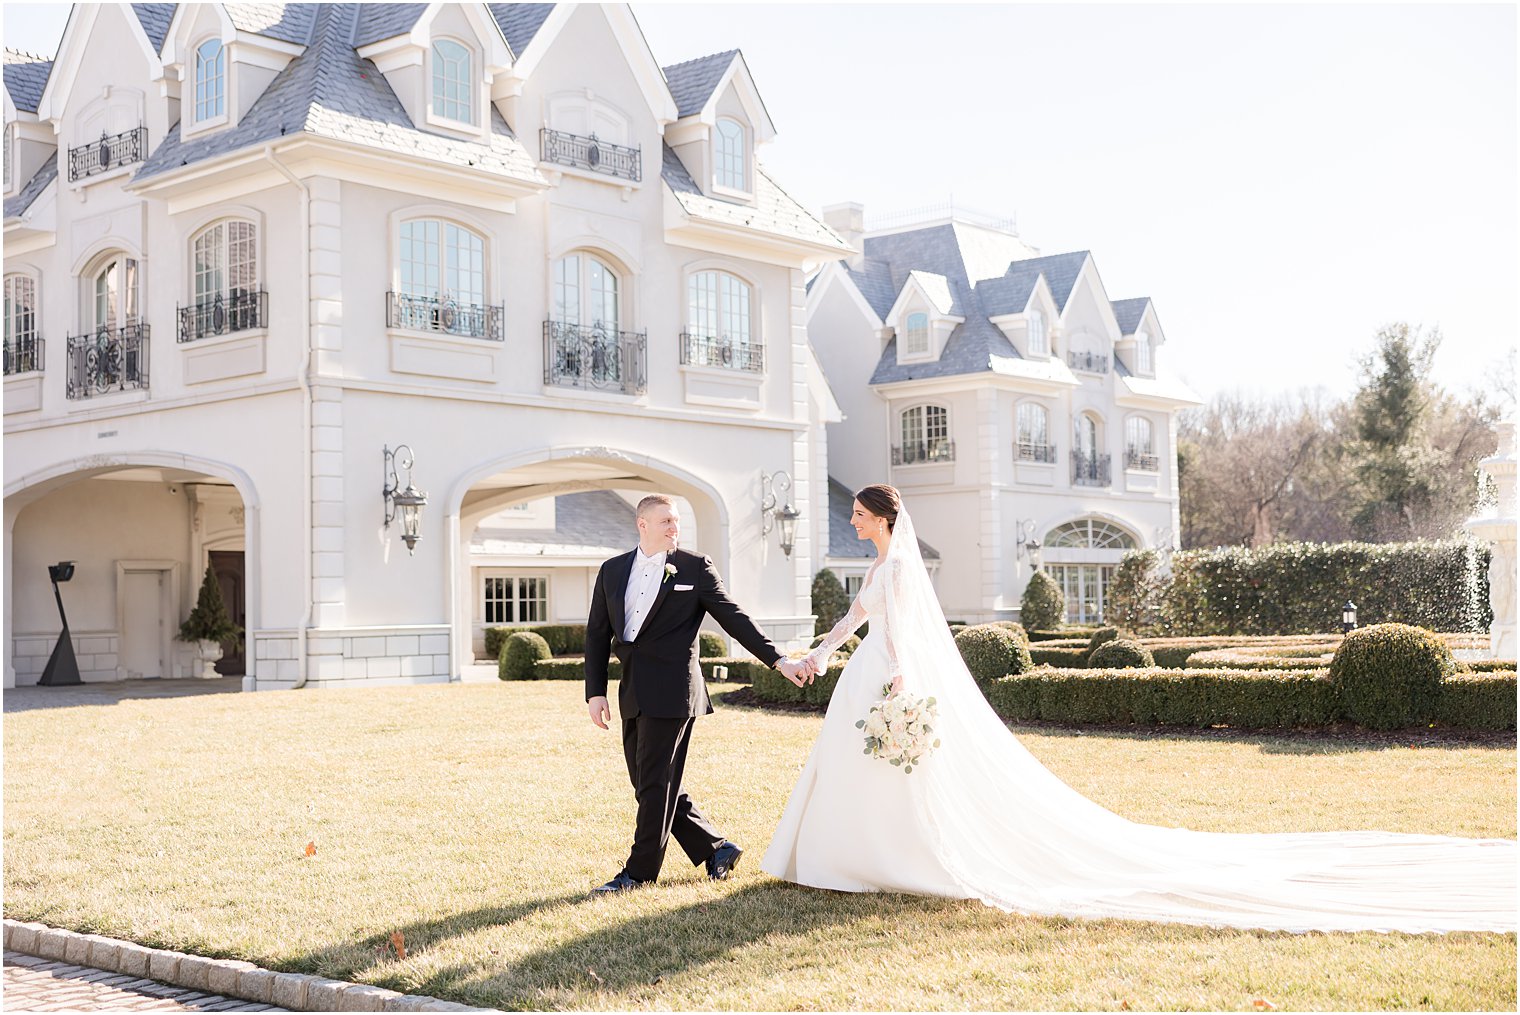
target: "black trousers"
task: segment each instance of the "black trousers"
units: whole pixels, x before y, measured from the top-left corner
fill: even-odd
[[[704,816],[682,788],[681,781],[695,718],[656,718],[642,715],[623,719],[622,728],[625,759],[638,804],[634,842],[625,870],[629,877],[642,881],[656,881],[672,834],[695,866],[712,856],[725,839]]]

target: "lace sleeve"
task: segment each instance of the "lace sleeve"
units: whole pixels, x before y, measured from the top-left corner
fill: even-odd
[[[824,669],[830,656],[866,619],[868,612],[861,606],[858,594],[847,612],[814,650],[807,657],[813,661],[820,672]]]
[[[892,584],[887,594],[889,608],[885,611],[883,636],[889,661],[889,675],[894,682],[902,676],[902,669],[894,639],[894,616],[895,610],[891,608],[891,604],[902,602],[903,592],[903,573],[901,560],[893,558],[886,562],[887,577]]]

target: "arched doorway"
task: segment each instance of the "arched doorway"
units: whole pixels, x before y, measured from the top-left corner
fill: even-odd
[[[1085,624],[1101,622],[1112,577],[1124,553],[1138,546],[1137,539],[1130,530],[1115,521],[1099,517],[1083,517],[1053,527],[1044,538],[1043,567],[1062,589],[1066,599],[1066,623]]]
[[[710,555],[722,573],[727,567],[729,552],[728,510],[716,488],[700,476],[649,456],[603,447],[569,447],[517,454],[477,466],[457,482],[446,506],[452,551],[450,583],[454,673],[461,673],[482,646],[484,628],[510,616],[510,623],[534,622],[541,615],[549,622],[584,622],[593,579],[602,561],[636,542],[631,506],[644,494],[658,492],[674,495],[684,507],[682,546]],[[533,538],[504,538],[510,552],[497,555],[479,553],[488,541],[477,534],[483,522],[501,519],[520,505],[528,517],[523,528]],[[580,539],[556,541],[555,534]],[[594,522],[583,515],[598,514]]]
[[[36,684],[59,633],[60,623],[48,576],[48,566],[64,559],[75,562],[73,578],[61,587],[80,676],[85,682],[190,677],[200,672],[196,645],[177,640],[180,625],[193,607],[208,563],[217,558],[240,575],[218,575],[234,622],[248,631],[258,627],[258,569],[245,563],[256,558],[256,503],[248,476],[233,467],[174,454],[142,453],[107,462],[98,457],[59,465],[8,485],[5,500],[5,677],[8,687]],[[223,676],[244,676],[250,660],[231,643],[224,646]]]

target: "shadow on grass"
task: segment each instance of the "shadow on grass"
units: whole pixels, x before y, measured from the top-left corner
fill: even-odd
[[[511,1008],[543,1008],[548,998],[568,998],[579,993],[620,993],[640,989],[722,961],[772,936],[795,936],[878,916],[894,926],[912,925],[920,917],[969,904],[955,900],[880,893],[860,894],[825,891],[774,881],[766,881],[673,910],[619,920],[616,913],[621,897],[586,900],[588,905],[605,907],[610,924],[562,943],[548,945],[498,969],[453,966],[428,979],[431,993],[466,1003]]]
[[[242,677],[232,676],[209,680],[199,679],[141,679],[93,682],[62,686],[27,686],[4,690],[3,712],[7,714],[47,709],[87,706],[109,706],[133,699],[172,698],[242,692]]]

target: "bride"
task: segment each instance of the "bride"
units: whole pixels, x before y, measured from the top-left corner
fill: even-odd
[[[856,494],[852,522],[860,537],[874,541],[878,555],[848,613],[806,660],[820,672],[835,648],[869,618],[869,633],[844,667],[820,732],[761,865],[765,872],[802,885],[851,892],[889,891],[972,899],[1012,912],[1091,918],[1123,918],[1270,930],[1513,931],[1516,927],[1516,841],[1361,831],[1334,833],[1210,833],[1132,823],[1078,794],[1039,763],[994,713],[961,660],[930,583],[911,520],[894,487],[873,484]],[[909,774],[865,753],[863,734],[855,726],[890,683],[895,693],[938,698],[940,746]]]

